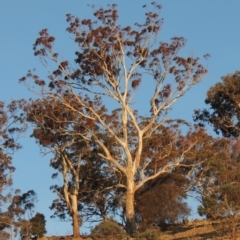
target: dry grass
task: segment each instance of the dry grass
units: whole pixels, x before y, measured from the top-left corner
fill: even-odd
[[[228,224],[228,228],[223,227],[226,226],[226,220],[220,221],[198,220],[194,220],[183,224],[176,224],[169,226],[167,230],[163,232],[159,238],[159,240],[211,240],[209,239],[216,240],[240,240],[240,229],[236,234],[232,235]],[[44,237],[38,240],[91,240],[91,238],[87,236],[80,238],[75,238],[67,236],[54,236],[52,237]]]
[[[231,235],[231,233],[230,228],[227,229],[223,227],[226,223],[226,221],[219,221],[221,220],[216,221],[200,220],[194,220],[196,221],[189,222],[185,224],[180,224],[172,225],[165,233],[164,231],[160,238],[162,240],[208,240],[212,239],[221,240],[236,239],[240,240],[240,232],[237,234]]]

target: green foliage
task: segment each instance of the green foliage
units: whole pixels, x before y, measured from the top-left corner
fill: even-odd
[[[151,228],[147,228],[145,231],[141,232],[136,232],[134,236],[136,239],[137,240],[158,240],[160,236],[161,232],[159,228],[153,227],[149,227]]]
[[[125,236],[126,238],[126,234],[123,228],[116,223],[115,221],[111,220],[107,220],[98,224],[91,232],[91,237],[95,240],[103,239],[108,240],[122,240]]]
[[[240,141],[232,142],[234,141],[230,141],[225,147],[225,154],[219,154],[214,158],[209,161],[202,184],[202,205],[198,209],[200,215],[204,215],[208,218],[215,219],[225,217],[229,217],[238,216],[240,212],[240,165],[239,161],[240,151]]]
[[[208,90],[207,95],[205,102],[209,108],[202,110],[195,110],[195,116],[194,120],[199,122],[200,125],[204,125],[207,123],[213,126],[214,130],[217,134],[222,133],[224,137],[238,137],[240,134],[239,125],[240,127],[240,109],[239,105],[240,101],[240,71],[236,71],[234,74],[230,74],[226,76],[222,77],[222,81],[217,83]]]
[[[45,227],[46,223],[45,217],[44,215],[40,213],[36,213],[36,215],[34,217],[30,219],[31,227],[31,234],[38,237],[41,237],[47,232]]]
[[[218,208],[217,199],[209,196],[205,196],[202,201],[202,205],[198,206],[198,212],[200,216],[206,216],[208,218],[213,219],[215,215],[218,215]]]

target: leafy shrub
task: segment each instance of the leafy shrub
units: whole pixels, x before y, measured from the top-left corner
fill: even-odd
[[[36,215],[32,218],[30,219],[31,227],[30,233],[35,236],[39,237],[43,237],[46,232],[47,232],[45,227],[46,223],[45,217],[44,215],[40,213],[36,213]]]
[[[136,239],[137,240],[159,240],[159,239],[161,232],[159,228],[155,227],[149,227],[151,228],[147,228],[145,231],[141,232],[136,232],[134,236]]]
[[[91,230],[91,236],[93,240],[98,240],[102,239],[107,240],[121,240],[125,237],[127,236],[125,232],[122,227],[118,225],[119,224],[112,220],[107,220],[100,223]]]

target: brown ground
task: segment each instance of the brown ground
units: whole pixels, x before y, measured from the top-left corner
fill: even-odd
[[[231,223],[224,221],[219,221],[197,220],[193,220],[195,221],[188,222],[184,224],[177,224],[169,226],[167,230],[163,232],[159,238],[159,240],[213,240],[229,240],[227,239],[234,240],[240,240],[240,229],[237,234],[232,234],[231,231],[232,227]],[[69,237],[53,236],[55,237],[44,237],[38,240],[80,240],[80,239]],[[86,236],[81,238],[81,240],[90,240],[92,239]],[[133,238],[128,240],[135,240]]]
[[[236,239],[240,240],[240,234],[232,234],[231,229],[231,223],[227,223],[225,220],[219,221],[197,220],[184,224],[180,225],[180,224],[171,226],[169,229],[160,236],[160,240],[207,240],[214,239],[219,240]]]

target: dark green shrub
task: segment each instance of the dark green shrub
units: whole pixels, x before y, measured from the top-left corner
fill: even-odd
[[[101,240],[99,239],[106,240],[121,240],[127,236],[125,232],[122,227],[118,225],[115,221],[111,220],[107,220],[100,223],[91,230],[91,236],[93,240]]]
[[[31,227],[30,232],[33,236],[39,237],[43,237],[45,233],[47,233],[45,226],[46,224],[45,216],[44,215],[40,213],[36,213],[36,215],[32,218],[30,220]]]
[[[159,240],[161,232],[159,228],[155,227],[149,227],[151,228],[147,228],[145,231],[141,232],[136,232],[134,236],[136,239],[137,240]]]

